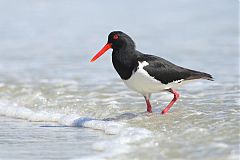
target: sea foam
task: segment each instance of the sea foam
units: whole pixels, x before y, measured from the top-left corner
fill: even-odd
[[[20,106],[16,104],[13,104],[8,101],[0,101],[0,115],[6,116],[14,118],[24,119],[29,121],[40,122],[55,122],[61,125],[68,126],[77,127],[81,127],[90,128],[103,131],[107,134],[118,134],[123,127],[128,125],[125,124],[127,123],[103,120],[87,117],[82,117],[78,115],[70,115],[55,113],[50,113],[46,111],[33,111],[23,106]]]
[[[29,121],[40,122],[55,122],[59,124],[64,126],[77,127],[81,127],[88,128],[96,130],[100,130],[107,134],[114,135],[110,141],[100,141],[93,144],[92,149],[100,152],[98,155],[79,158],[82,159],[104,159],[112,157],[117,155],[131,152],[135,148],[131,145],[138,143],[143,140],[152,137],[152,132],[148,130],[143,128],[133,127],[130,126],[126,123],[117,121],[96,119],[89,117],[82,117],[78,115],[71,115],[55,113],[51,113],[46,111],[34,111],[28,108],[14,104],[8,101],[0,101],[0,115],[15,118],[24,119]]]

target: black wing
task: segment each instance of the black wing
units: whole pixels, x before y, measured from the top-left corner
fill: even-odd
[[[145,66],[144,69],[145,70],[149,73],[149,75],[160,81],[164,84],[167,84],[174,81],[181,80],[187,80],[200,79],[204,79],[213,80],[211,75],[206,73],[192,70],[181,67],[174,64],[164,59],[153,55],[141,54],[142,55],[138,57],[138,61],[141,61],[139,62],[145,61],[149,63],[149,65]]]

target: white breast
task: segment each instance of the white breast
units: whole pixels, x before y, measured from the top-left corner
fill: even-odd
[[[183,80],[181,80],[175,81],[171,83],[167,84],[163,84],[159,81],[157,80],[153,77],[149,75],[147,71],[143,69],[143,67],[149,65],[149,63],[145,61],[141,62],[138,62],[139,64],[137,71],[133,73],[131,77],[127,80],[123,80],[126,85],[131,89],[144,95],[148,94],[149,93],[159,92],[170,88],[176,88],[178,85],[179,87],[179,82]]]

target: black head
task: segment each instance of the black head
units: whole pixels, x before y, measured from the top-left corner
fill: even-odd
[[[108,41],[107,43],[112,45],[113,50],[118,50],[122,48],[126,48],[126,47],[130,49],[131,47],[131,49],[135,49],[135,45],[133,40],[126,34],[121,31],[114,31],[110,33],[108,37]]]
[[[102,55],[109,49],[112,48],[114,51],[122,49],[131,50],[135,50],[135,45],[133,40],[126,34],[120,31],[114,31],[110,33],[108,37],[108,41],[106,45],[91,59],[91,62],[95,61],[97,59]]]

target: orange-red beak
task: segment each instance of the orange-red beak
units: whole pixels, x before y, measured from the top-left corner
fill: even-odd
[[[89,61],[92,62],[93,62],[106,52],[106,51],[112,47],[112,44],[111,43],[107,43],[94,57]]]

